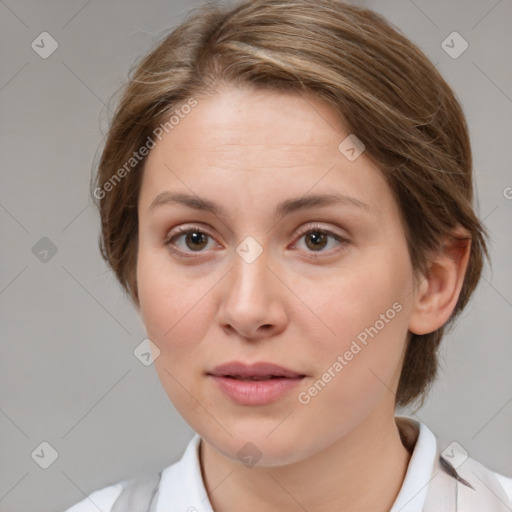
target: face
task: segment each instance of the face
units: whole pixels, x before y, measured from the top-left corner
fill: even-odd
[[[232,460],[248,440],[257,446],[262,455],[259,464],[278,465],[309,457],[355,431],[367,418],[394,417],[394,400],[413,303],[413,274],[397,204],[377,167],[363,153],[355,159],[342,143],[350,134],[328,105],[317,99],[285,92],[227,88],[209,96],[197,97],[197,105],[158,142],[147,158],[139,200],[139,236],[137,278],[141,314],[148,336],[160,352],[154,363],[165,390],[182,417],[210,444]],[[290,370],[303,377],[252,382],[210,375],[219,364],[269,362]],[[171,201],[171,194],[188,195],[197,202]],[[311,198],[328,194],[340,197],[338,201],[322,202]],[[216,210],[200,208],[198,198],[216,204]]]

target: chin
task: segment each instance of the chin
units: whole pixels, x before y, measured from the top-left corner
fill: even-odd
[[[258,426],[253,420],[252,425],[241,425],[237,428],[226,425],[226,429],[231,433],[233,437],[226,435],[224,431],[220,434],[213,435],[200,435],[225,457],[249,467],[277,467],[296,462],[304,457],[299,442],[304,443],[305,436],[296,436],[283,427],[276,427],[275,421],[268,428],[268,422],[264,422],[264,426]]]

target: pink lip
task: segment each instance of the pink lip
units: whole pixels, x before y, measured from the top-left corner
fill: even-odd
[[[289,377],[274,378],[258,381],[246,381],[228,377],[212,376],[218,385],[220,390],[236,403],[242,405],[264,405],[275,401],[284,394],[288,392],[300,383],[304,377],[287,378]]]
[[[273,402],[299,384],[305,375],[272,363],[261,362],[250,365],[238,362],[229,362],[216,367],[207,374],[214,379],[221,391],[237,404],[244,405],[263,405]],[[249,378],[258,377],[265,380],[241,380],[241,378]]]

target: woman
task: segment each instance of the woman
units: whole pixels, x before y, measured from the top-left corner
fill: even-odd
[[[101,252],[137,308],[146,327],[154,365],[172,403],[196,433],[180,461],[159,472],[108,486],[90,495],[68,511],[244,511],[263,510],[356,511],[506,511],[512,506],[512,480],[471,459],[460,445],[442,443],[424,423],[395,415],[396,407],[423,401],[437,373],[437,350],[445,329],[462,312],[478,282],[487,251],[485,231],[474,212],[471,151],[465,117],[452,91],[424,54],[376,13],[334,0],[255,0],[226,9],[206,4],[165,38],[137,66],[111,122],[94,189],[102,221]]]

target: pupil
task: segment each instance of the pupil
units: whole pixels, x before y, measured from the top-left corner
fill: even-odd
[[[316,232],[311,232],[307,238],[308,241],[313,241],[313,245],[309,248],[314,248],[325,247],[326,237],[324,233]],[[309,242],[307,245],[309,246]]]
[[[201,246],[200,248],[204,247],[207,242],[205,233],[201,233],[193,232],[188,234],[187,239],[187,243],[192,240],[192,244],[197,244]],[[189,246],[190,248],[194,249],[194,247],[190,247],[190,244]]]

